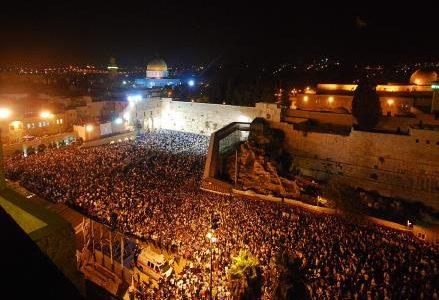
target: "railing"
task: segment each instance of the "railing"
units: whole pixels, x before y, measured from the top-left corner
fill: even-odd
[[[235,147],[239,143],[246,140],[248,136],[248,132],[250,131],[250,123],[240,122],[233,122],[226,126],[211,134],[207,158],[206,157],[205,171],[204,169],[203,179],[214,178],[218,176],[221,166],[220,160],[221,158],[221,154],[225,154]]]

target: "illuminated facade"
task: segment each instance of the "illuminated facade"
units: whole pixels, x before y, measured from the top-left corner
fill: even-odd
[[[436,91],[438,76],[435,71],[418,70],[410,76],[410,84],[397,84],[377,85],[376,90],[380,98],[382,109],[384,115],[403,115],[409,113],[415,109],[427,113],[431,113],[439,111],[438,95]],[[351,112],[353,95],[357,85],[353,84],[318,84],[316,89],[306,89],[304,93],[295,95],[292,100],[292,107],[296,109],[315,111],[330,111],[342,113]]]
[[[176,78],[169,78],[169,73],[167,65],[164,60],[160,59],[154,59],[148,63],[146,71],[146,78],[135,79],[135,85],[139,87],[148,88],[161,88],[165,87],[170,86],[180,85],[181,83],[180,79]]]
[[[40,137],[62,133],[66,131],[66,122],[64,112],[46,115],[44,114],[16,116],[8,121],[1,124],[2,130],[2,136],[3,142],[10,143],[17,143],[22,141],[22,139]]]

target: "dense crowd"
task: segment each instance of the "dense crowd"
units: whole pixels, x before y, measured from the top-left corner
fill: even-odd
[[[177,254],[188,262],[183,271],[160,280],[159,289],[143,284],[139,286],[139,297],[146,299],[194,299],[207,297],[209,290],[209,265],[211,242],[205,237],[210,227],[212,214],[219,215],[220,223],[215,233],[217,240],[213,248],[213,268],[214,296],[219,299],[228,299],[237,293],[227,276],[232,256],[242,249],[247,249],[258,259],[262,273],[262,298],[267,299],[273,298],[271,285],[277,271],[272,259],[280,251],[302,254],[304,265],[304,282],[312,299],[437,299],[439,286],[438,249],[409,235],[373,225],[358,225],[340,217],[314,214],[285,204],[258,201],[203,192],[199,188],[208,142],[207,137],[186,133],[161,130],[146,134],[136,140],[94,147],[72,147],[50,150],[27,157],[15,157],[6,162],[6,173],[8,178],[20,181],[21,185],[37,194],[54,202],[66,203],[109,225],[167,249],[176,248]]]

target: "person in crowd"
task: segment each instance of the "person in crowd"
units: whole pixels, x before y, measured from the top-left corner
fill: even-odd
[[[48,150],[28,157],[13,157],[6,162],[6,175],[34,193],[53,202],[67,204],[96,220],[144,241],[153,243],[167,250],[174,249],[178,257],[184,258],[188,262],[182,272],[160,280],[158,289],[145,283],[139,284],[136,296],[141,299],[200,299],[209,297],[209,264],[211,244],[206,235],[210,227],[210,217],[213,213],[219,215],[220,223],[215,235],[213,270],[214,294],[217,299],[232,299],[234,291],[228,281],[227,272],[231,262],[231,256],[246,248],[258,259],[263,274],[262,299],[272,299],[271,282],[278,272],[276,265],[270,262],[279,250],[302,254],[304,264],[304,281],[312,299],[437,299],[439,286],[438,261],[438,247],[419,240],[408,234],[369,224],[360,225],[338,216],[319,215],[281,203],[266,202],[238,197],[208,193],[199,189],[209,138],[200,135],[166,130],[144,133],[139,139],[94,147],[69,147]]]

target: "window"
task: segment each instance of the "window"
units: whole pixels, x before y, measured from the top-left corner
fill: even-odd
[[[61,125],[62,123],[63,125],[63,119],[59,119]]]
[[[41,127],[42,127],[42,122],[38,122],[38,126]]]

